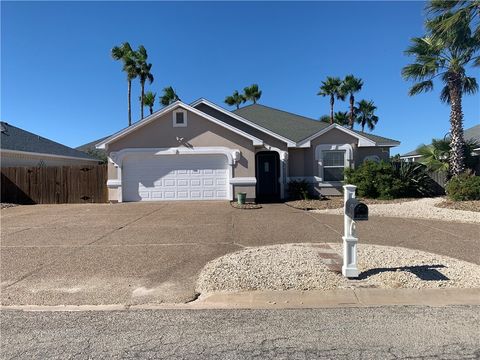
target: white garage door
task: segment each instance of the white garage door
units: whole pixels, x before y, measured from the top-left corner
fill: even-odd
[[[228,199],[228,165],[226,156],[220,155],[169,155],[145,156],[133,154],[132,156],[127,156],[124,162],[122,174],[123,178],[122,184],[123,188],[123,201],[150,201],[173,200],[209,200]]]

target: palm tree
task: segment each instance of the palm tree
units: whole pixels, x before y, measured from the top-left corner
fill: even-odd
[[[429,171],[444,171],[448,172],[450,169],[450,141],[449,139],[432,139],[432,143],[429,145],[422,145],[417,148],[417,153],[422,156],[419,161],[421,163],[425,165]],[[463,149],[463,153],[465,158],[465,163],[467,168],[472,169],[476,167],[476,156],[473,156],[474,150],[480,146],[475,140],[470,140],[465,142],[465,145]]]
[[[156,93],[150,92],[152,91],[147,91],[144,95],[144,105],[145,107],[149,107],[150,115],[153,113],[153,109],[156,97]],[[141,97],[139,97],[139,100],[141,100]]]
[[[356,78],[352,75],[347,75],[343,81],[342,86],[342,91],[345,95],[349,95],[350,108],[349,121],[348,126],[349,124],[350,129],[353,129],[355,117],[354,110],[355,99],[354,94],[358,92],[362,89],[363,82],[360,78]]]
[[[251,86],[247,87],[244,88],[244,96],[247,101],[252,101],[255,105],[260,98],[262,94],[262,92],[259,88],[257,84],[252,84]]]
[[[163,92],[162,96],[159,98],[161,105],[166,106],[170,105],[171,104],[176,101],[180,100],[180,99],[172,86],[168,86],[170,87],[166,87],[162,90]]]
[[[479,41],[471,36],[468,18],[462,21],[456,23],[456,28],[440,34],[431,28],[429,36],[418,38],[413,38],[410,47],[406,50],[406,54],[415,57],[415,62],[404,67],[402,71],[403,77],[408,80],[412,80],[416,82],[410,89],[409,96],[433,90],[435,78],[440,78],[444,86],[440,95],[441,101],[450,104],[450,125],[451,143],[450,170],[453,176],[463,172],[465,168],[463,149],[465,144],[463,133],[463,123],[462,98],[464,94],[473,94],[479,89],[475,78],[467,76],[465,69],[468,64],[476,59],[475,52],[479,47]],[[431,22],[429,26],[433,26]]]
[[[334,123],[343,126],[349,126],[349,113],[347,112],[343,112],[339,111],[334,113]],[[326,123],[330,123],[330,116],[328,115],[322,115],[319,120]]]
[[[445,140],[439,140],[433,139],[432,144],[428,145],[424,144],[418,147],[416,151],[421,157],[419,163],[425,165],[428,171],[439,172],[447,172],[449,169],[448,159],[448,155],[450,150],[449,142]]]
[[[141,119],[145,118],[144,117],[144,102],[145,94],[144,92],[146,80],[151,84],[154,80],[153,74],[152,76],[151,71],[152,64],[147,62],[148,56],[147,52],[144,46],[140,45],[138,49],[135,53],[135,57],[137,65],[137,74],[139,78],[141,86],[141,94],[140,98],[141,112]]]
[[[329,95],[330,99],[330,124],[334,124],[334,106],[335,98],[341,100],[345,100],[345,95],[342,90],[341,82],[340,78],[336,77],[327,77],[326,81],[322,81],[322,86],[321,84],[320,91],[316,94],[324,97]]]
[[[361,127],[361,131],[364,132],[365,125],[371,130],[373,130],[379,119],[374,113],[377,108],[372,101],[362,100],[359,102],[357,102],[357,106],[354,111],[356,115],[356,121]]]
[[[131,118],[131,88],[132,80],[137,77],[137,71],[134,52],[128,42],[123,42],[120,46],[116,46],[112,48],[111,53],[112,58],[116,60],[121,60],[123,63],[123,71],[127,74],[128,88],[128,123],[129,127],[132,123]]]
[[[246,101],[245,97],[242,93],[241,95],[236,89],[233,94],[231,96],[227,96],[224,101],[227,104],[231,106],[236,106],[237,109],[239,109],[240,105]]]
[[[427,26],[434,30],[434,34],[443,34],[457,28],[466,19],[471,23],[474,29],[474,36],[478,40],[480,40],[480,0],[432,0],[427,4],[426,8],[429,13],[438,16],[428,21]],[[475,59],[475,65],[480,65],[480,58]]]

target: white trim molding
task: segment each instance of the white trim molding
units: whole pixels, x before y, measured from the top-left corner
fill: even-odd
[[[233,166],[240,160],[241,152],[237,149],[232,149],[224,147],[202,147],[190,148],[178,147],[176,148],[128,148],[115,152],[110,153],[109,159],[117,169],[117,179],[108,179],[107,186],[110,188],[117,188],[117,192],[118,202],[122,202],[123,193],[122,184],[122,171],[124,158],[132,154],[140,154],[148,156],[163,156],[168,155],[172,156],[188,154],[193,155],[205,155],[210,154],[223,155],[227,158],[227,162],[229,166],[228,177],[229,181],[228,192],[228,196],[232,201],[233,197],[233,184],[230,179],[233,179]]]
[[[230,184],[240,186],[238,185],[245,186],[255,186],[257,182],[257,179],[254,177],[235,177],[230,179]]]
[[[187,127],[187,111],[182,109],[175,109],[177,110],[172,111],[172,123],[173,127]],[[182,113],[183,115],[183,123],[177,123],[177,115],[178,113]]]
[[[274,132],[263,127],[230,111],[223,108],[203,98],[200,98],[189,105],[195,107],[200,104],[205,104],[218,111],[250,126],[254,128],[286,143],[288,147],[295,147],[297,146],[295,142]]]
[[[320,184],[323,185],[329,184],[332,186],[339,186],[343,182],[328,182],[324,181],[323,164],[323,158],[322,151],[343,150],[345,151],[344,164],[344,168],[349,168],[353,167],[353,147],[349,144],[321,144],[316,146],[315,151],[315,159],[318,164],[318,176]]]
[[[334,129],[337,129],[346,133],[358,139],[358,147],[392,147],[397,146],[401,143],[396,141],[391,143],[378,143],[352,130],[340,125],[336,124],[332,124],[327,127],[321,130],[307,138],[298,143],[298,147],[311,147],[311,141],[320,136]]]
[[[114,134],[96,145],[96,148],[101,149],[105,149],[109,144],[146,125],[162,116],[170,111],[180,108],[193,113],[227,129],[244,137],[252,141],[254,146],[259,146],[263,145],[263,140],[249,134],[237,128],[219,120],[195,108],[180,101],[177,101],[148,116],[142,120]]]
[[[110,158],[115,165],[122,167],[123,159],[130,154],[139,154],[139,153],[147,155],[170,155],[191,154],[195,155],[216,154],[226,155],[229,165],[235,165],[240,158],[241,152],[237,149],[232,149],[224,147],[197,147],[193,148],[177,147],[171,148],[126,148],[119,151],[110,153]]]
[[[122,185],[122,181],[118,179],[109,179],[111,180],[107,180],[107,187],[112,188],[117,188],[121,186]]]

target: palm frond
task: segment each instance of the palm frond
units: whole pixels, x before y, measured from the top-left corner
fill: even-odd
[[[423,92],[433,91],[433,81],[431,80],[426,80],[428,81],[423,81],[419,83],[414,84],[410,89],[408,93],[409,96],[413,96]]]
[[[477,81],[475,77],[465,77],[462,86],[462,93],[472,95],[476,93],[478,91],[479,87]]]

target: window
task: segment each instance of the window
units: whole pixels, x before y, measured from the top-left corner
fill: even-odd
[[[323,181],[330,182],[336,182],[343,181],[344,179],[345,156],[346,150],[322,150],[323,158]]]
[[[184,110],[177,110],[173,112],[173,126],[176,127],[186,127],[187,125],[187,112]]]

